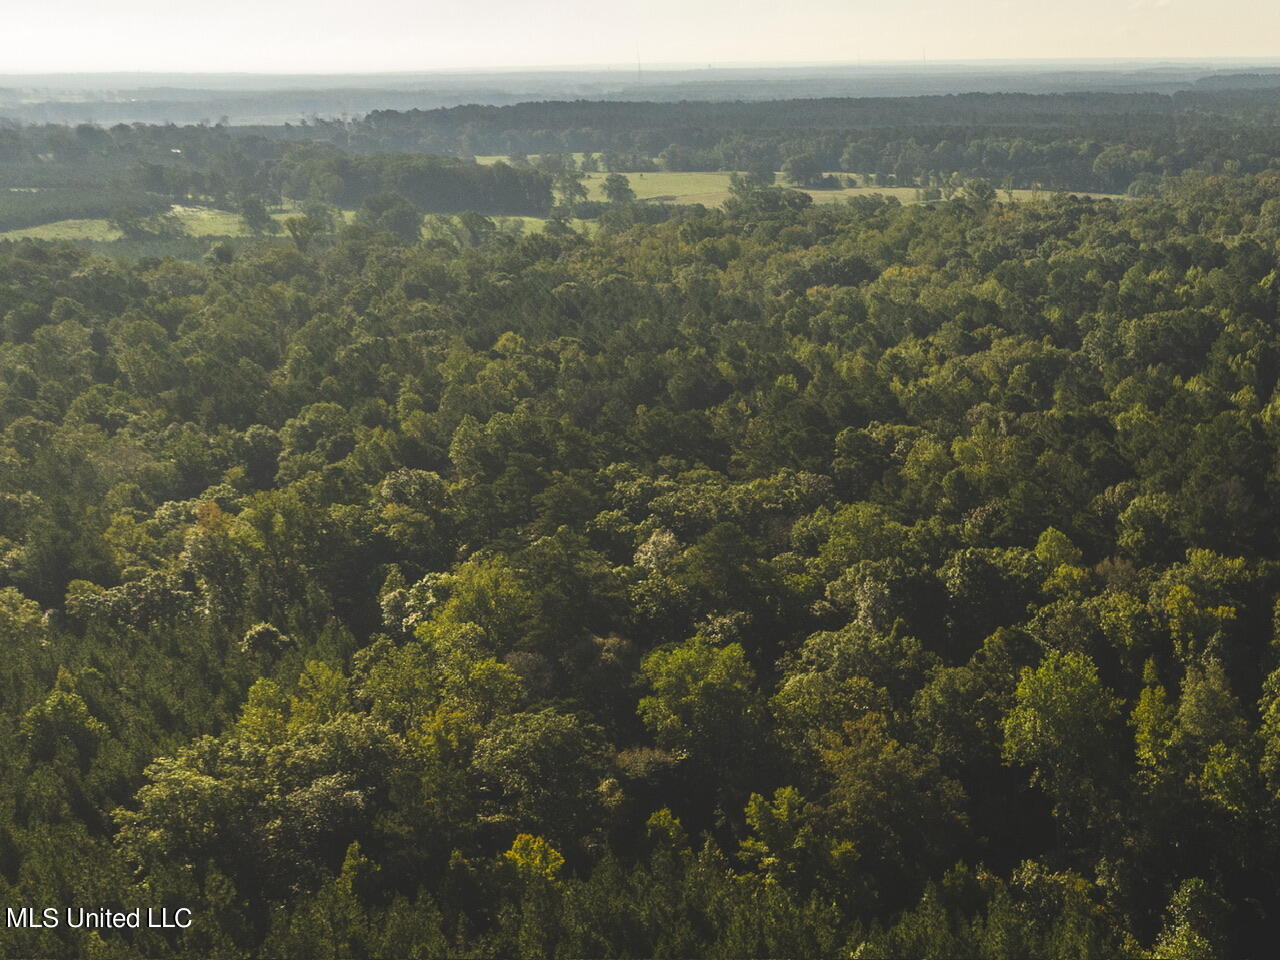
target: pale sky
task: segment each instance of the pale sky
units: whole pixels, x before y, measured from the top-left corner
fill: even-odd
[[[594,0],[442,2],[427,0],[0,0],[0,73],[106,71],[331,73],[600,64],[669,63],[711,64],[963,59],[1280,57],[1280,0],[844,0]]]

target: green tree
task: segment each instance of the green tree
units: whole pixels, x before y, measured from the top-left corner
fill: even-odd
[[[274,233],[278,231],[278,225],[267,209],[259,196],[255,193],[247,191],[242,191],[239,198],[238,205],[239,213],[247,228],[254,234]]]
[[[766,732],[764,704],[742,647],[735,643],[720,648],[699,635],[683,643],[655,651],[645,658],[640,668],[649,693],[640,699],[637,712],[662,748],[699,765],[711,780],[719,785],[713,792],[733,794],[757,777],[768,757],[762,754]]]
[[[325,234],[326,229],[323,223],[307,215],[285,217],[283,224],[290,237],[299,251],[304,253],[311,248],[317,239]]]
[[[782,174],[787,181],[798,186],[813,186],[820,185],[824,176],[824,172],[820,162],[815,155],[807,153],[792,156],[785,159],[782,165]]]
[[[490,820],[523,832],[534,831],[567,847],[578,844],[586,831],[593,827],[601,814],[601,784],[605,767],[605,747],[601,729],[548,709],[535,713],[519,713],[496,718],[476,747],[471,769],[492,794]]]
[[[367,198],[356,213],[355,223],[388,233],[402,243],[409,244],[418,242],[421,236],[423,217],[419,210],[402,195],[392,192],[374,194]]]
[[[1103,825],[1103,818],[1110,814],[1114,797],[1111,793],[1117,773],[1116,728],[1121,702],[1103,685],[1093,662],[1082,653],[1050,651],[1036,669],[1024,668],[1015,692],[1015,704],[1003,720],[1005,759],[1031,768],[1031,782],[1043,788],[1054,802],[1055,811],[1069,831],[1078,831],[1089,825]]]
[[[635,193],[627,176],[619,173],[609,173],[603,181],[602,189],[606,198],[609,202],[618,204],[632,202],[635,198]]]

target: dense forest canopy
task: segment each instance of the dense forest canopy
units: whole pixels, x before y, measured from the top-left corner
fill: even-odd
[[[0,667],[0,890],[6,903],[190,907],[189,931],[4,930],[7,955],[64,957],[719,956],[1229,957],[1265,955],[1276,931],[1280,748],[1278,456],[1280,172],[1169,178],[1159,196],[1121,202],[1062,197],[1006,204],[980,182],[933,206],[869,198],[819,208],[797,193],[739,181],[724,210],[685,211],[664,223],[512,238],[483,225],[426,243],[362,220],[310,246],[214,247],[203,261],[107,259],[66,244],[0,242],[0,626],[9,647]]]

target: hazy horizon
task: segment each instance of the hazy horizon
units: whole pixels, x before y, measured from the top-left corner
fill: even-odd
[[[372,74],[628,68],[638,62],[659,66],[776,66],[921,63],[1274,59],[1280,8],[1253,0],[1223,0],[1209,9],[1190,0],[1080,0],[1064,19],[1060,6],[1016,4],[1011,0],[976,0],[962,8],[923,0],[906,0],[892,7],[832,0],[797,0],[784,8],[764,0],[709,0],[693,5],[675,0],[652,0],[639,12],[571,0],[551,6],[494,0],[479,28],[470,8],[435,8],[403,0],[368,0],[354,17],[350,5],[334,0],[227,1],[215,7],[136,0],[104,4],[82,0],[53,0],[9,22],[5,75],[133,73]]]
[[[1058,57],[1024,58],[999,57],[979,58],[875,59],[808,61],[653,61],[558,63],[507,65],[474,65],[431,69],[359,70],[281,70],[255,69],[234,70],[120,69],[42,70],[0,70],[0,80],[30,77],[111,77],[115,76],[212,78],[221,77],[324,78],[411,78],[439,76],[486,76],[505,73],[551,73],[634,72],[638,68],[675,72],[693,72],[745,70],[851,70],[888,69],[908,71],[941,67],[994,68],[1074,67],[1079,69],[1128,67],[1146,69],[1220,65],[1280,67],[1280,56],[1134,57]]]
[[[721,101],[847,97],[927,96],[966,93],[1171,93],[1194,88],[1212,76],[1278,72],[1280,58],[1175,58],[1007,59],[912,61],[750,63],[713,65],[653,63],[349,73],[319,72],[112,72],[0,73],[0,117],[11,120],[54,123],[211,122],[215,118],[234,125],[280,124],[315,117],[349,117],[385,109],[427,109],[473,104],[507,105],[528,101],[568,100]]]

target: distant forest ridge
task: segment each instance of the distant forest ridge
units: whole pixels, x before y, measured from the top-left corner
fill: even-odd
[[[920,124],[1009,126],[1078,124],[1083,118],[1162,118],[1190,113],[1233,116],[1276,108],[1275,102],[1262,91],[1247,88],[1217,91],[1179,91],[1174,94],[1093,92],[1037,94],[1027,93],[970,93],[908,97],[836,97],[734,102],[656,102],[566,101],[532,102],[501,106],[476,104],[426,110],[383,110],[371,112],[363,122],[376,128],[398,125],[437,126],[483,125],[508,129],[539,129],[547,127],[594,126],[634,129],[636,125],[692,125],[719,130],[826,128]]]
[[[839,97],[898,97],[979,92],[1152,92],[1170,94],[1184,89],[1262,86],[1257,78],[1280,74],[1280,62],[1138,61],[1045,61],[1041,62],[905,63],[865,63],[775,66],[693,66],[636,64],[601,68],[468,72],[337,75],[165,74],[126,73],[100,74],[0,75],[0,116],[32,122],[92,123],[225,121],[236,125],[293,123],[304,117],[358,116],[379,109],[428,109],[469,104],[507,105],[536,100],[646,100],[659,102],[761,100]]]
[[[148,238],[178,229],[171,216],[200,219],[201,236],[279,231],[278,221],[310,208],[320,224],[344,222],[370,202],[374,222],[395,210],[405,236],[416,236],[419,215],[472,213],[565,221],[596,220],[607,213],[649,223],[674,215],[671,205],[720,206],[729,195],[731,177],[745,176],[761,186],[780,182],[824,203],[845,201],[857,191],[903,191],[898,200],[932,202],[947,199],[971,179],[1008,191],[1067,191],[1139,197],[1155,195],[1164,179],[1190,173],[1259,173],[1272,168],[1280,151],[1280,105],[1257,73],[1245,75],[1253,87],[1152,92],[969,93],[937,96],[667,102],[571,99],[411,110],[378,109],[357,118],[318,119],[291,124],[42,124],[0,119],[0,232],[48,228],[44,238]],[[615,175],[611,196],[604,179]]]

